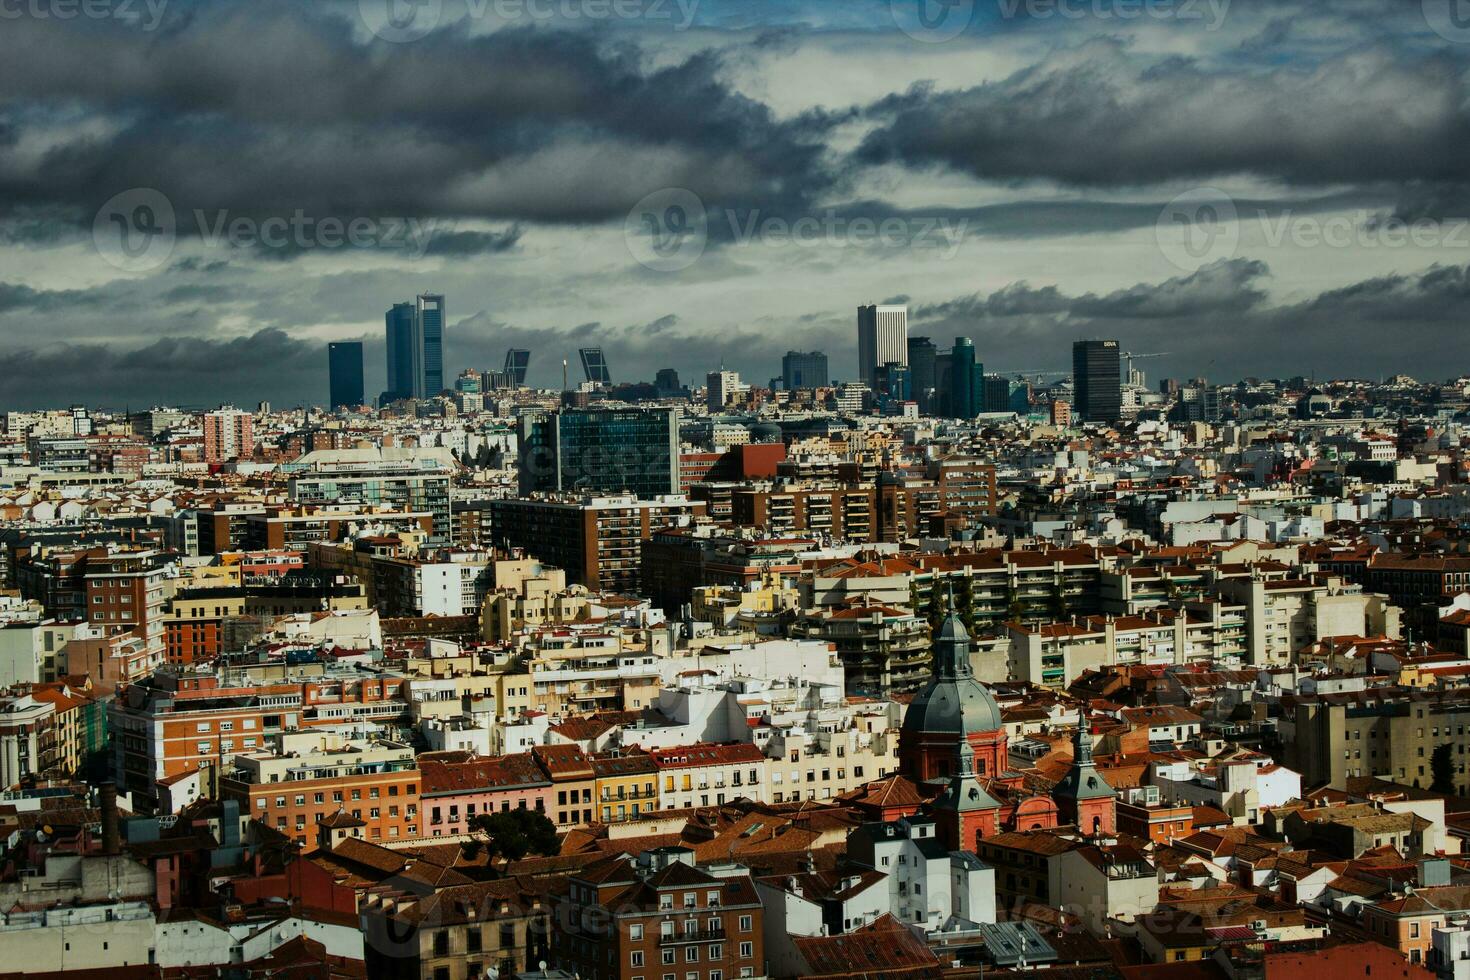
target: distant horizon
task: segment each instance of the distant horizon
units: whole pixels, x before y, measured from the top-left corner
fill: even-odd
[[[637,3],[597,20],[574,1],[516,19],[514,8],[450,0],[411,7],[406,27],[353,0],[166,1],[67,20],[20,8],[0,41],[0,405],[234,400],[297,403],[325,397],[327,342],[363,341],[368,392],[383,391],[383,310],[425,291],[449,297],[445,365],[499,365],[508,347],[559,353],[532,359],[530,382],[553,386],[562,353],[602,346],[616,378],[648,377],[665,365],[693,377],[722,363],[752,380],[773,376],[786,349],[826,351],[834,377],[856,377],[855,307],[866,302],[908,306],[910,335],[971,336],[983,364],[1065,368],[1071,339],[1106,335],[1135,350],[1171,352],[1149,363],[1149,376],[1430,376],[1470,357],[1470,183],[1462,158],[1470,121],[1470,36],[1432,0],[1340,6],[1315,0],[1055,4],[958,0],[915,14],[907,0]]]

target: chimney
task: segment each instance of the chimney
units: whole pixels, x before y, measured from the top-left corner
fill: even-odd
[[[101,814],[103,853],[107,855],[116,855],[121,852],[120,831],[116,784],[110,780],[100,784],[99,793],[99,802]]]

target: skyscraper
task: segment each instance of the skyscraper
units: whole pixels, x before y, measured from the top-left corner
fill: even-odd
[[[708,411],[712,413],[722,412],[730,400],[742,390],[748,387],[741,384],[738,372],[723,369],[708,373],[706,387],[707,391],[706,402]]]
[[[782,384],[784,389],[789,391],[801,388],[812,388],[825,387],[829,385],[828,360],[824,352],[817,351],[807,352],[789,351],[782,358]]]
[[[413,303],[396,303],[386,314],[387,372],[387,387],[384,394],[385,400],[431,398],[444,390],[443,357],[445,318],[444,296],[437,294],[420,294]]]
[[[363,346],[362,342],[330,342],[329,347],[329,399],[331,409],[364,405],[364,367]]]
[[[913,399],[917,402],[921,412],[928,414],[934,412],[934,396],[937,386],[936,365],[937,349],[928,337],[910,337],[907,342],[908,360]]]
[[[601,348],[580,348],[579,354],[586,378],[590,383],[607,386],[611,384],[610,375],[607,363]]]
[[[655,388],[660,397],[674,397],[680,393],[681,387],[677,371],[672,368],[662,368],[657,371],[655,378]]]
[[[420,294],[417,298],[418,331],[421,345],[422,375],[421,390],[417,397],[432,398],[445,389],[443,358],[446,319],[444,296],[440,294]]]
[[[387,384],[384,393],[384,402],[416,397],[419,358],[415,306],[411,303],[396,303],[386,313]]]
[[[910,368],[891,362],[878,367],[878,392],[887,400],[902,402],[912,400],[912,382]]]
[[[858,307],[858,344],[860,380],[876,389],[878,368],[888,362],[908,366],[907,329],[907,307],[900,305],[868,305]]]
[[[983,365],[976,361],[973,343],[969,337],[956,337],[950,355],[947,412],[952,418],[971,419],[982,410],[984,388]]]
[[[1121,418],[1122,408],[1120,353],[1118,340],[1085,340],[1073,342],[1073,357],[1074,415],[1082,421],[1114,422]]]
[[[505,359],[504,370],[509,386],[513,388],[519,388],[524,386],[530,358],[530,351],[523,349],[509,349]]]

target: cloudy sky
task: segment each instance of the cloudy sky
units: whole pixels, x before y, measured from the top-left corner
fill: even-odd
[[[1470,370],[1470,8],[1455,0],[538,0],[0,0],[0,407],[322,402],[328,340],[365,340],[370,389],[383,386],[383,310],[424,290],[448,295],[447,370],[499,367],[508,346],[532,348],[531,382],[553,386],[578,346],[603,346],[616,381],[643,379],[669,365],[691,380],[722,363],[763,382],[790,348],[827,350],[837,377],[856,373],[855,307],[864,302],[907,302],[912,330],[944,344],[964,333],[990,370],[1065,370],[1074,338],[1115,337],[1133,351],[1167,354],[1141,363],[1152,377],[1456,375]]]

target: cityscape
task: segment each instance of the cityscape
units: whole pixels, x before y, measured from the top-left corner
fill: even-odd
[[[84,980],[1470,980],[1470,170],[1470,18],[1455,0],[248,0],[0,0],[0,978]]]

